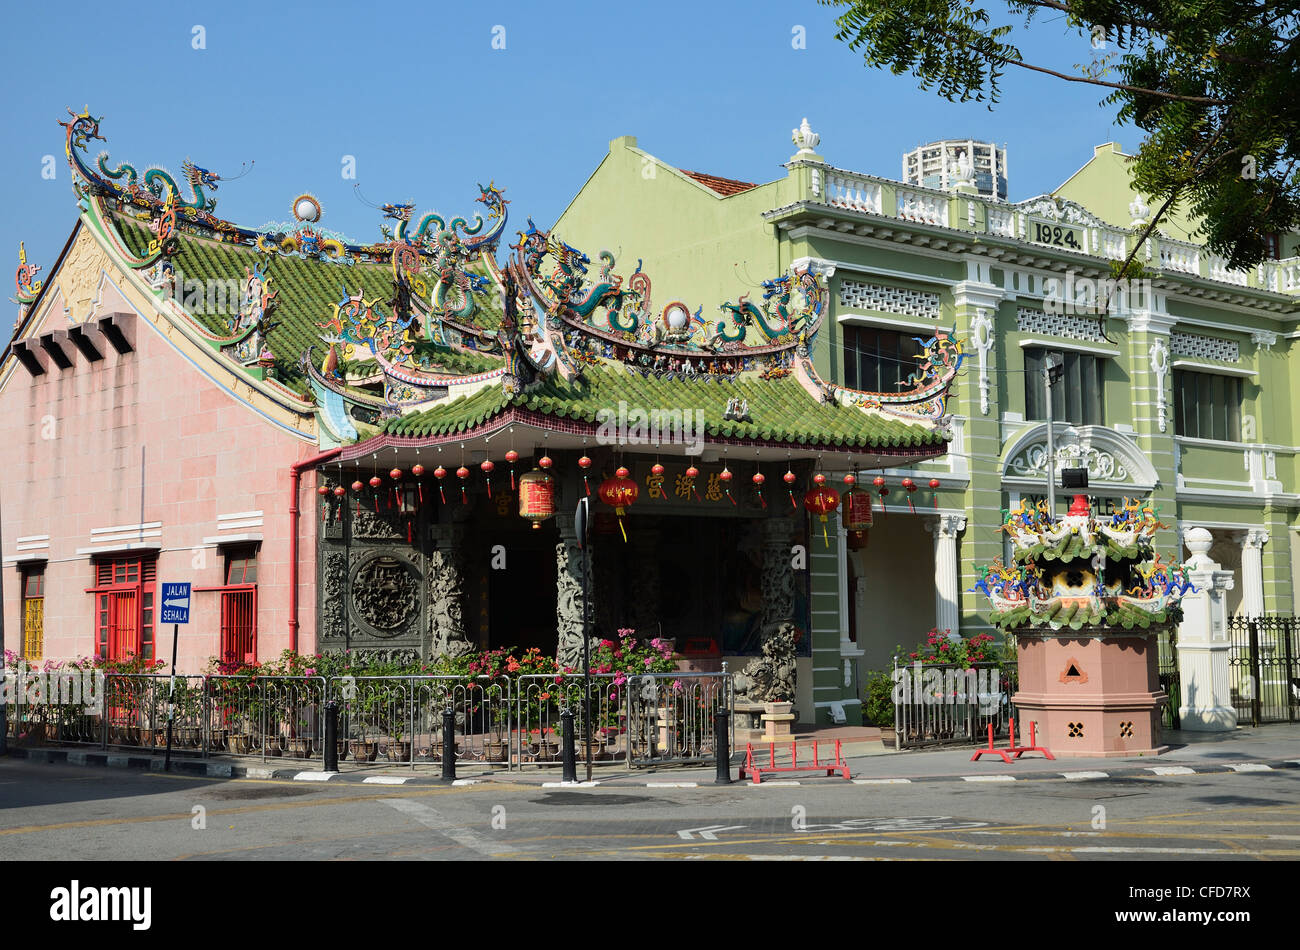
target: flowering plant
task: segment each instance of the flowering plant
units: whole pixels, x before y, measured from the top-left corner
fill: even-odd
[[[999,663],[1006,659],[992,635],[983,633],[964,638],[952,635],[950,630],[940,631],[933,627],[926,635],[926,640],[910,652],[906,652],[900,647],[896,647],[896,657],[901,660],[919,661],[923,664],[938,664],[953,665],[965,669],[976,663]]]

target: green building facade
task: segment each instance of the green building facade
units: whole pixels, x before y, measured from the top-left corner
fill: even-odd
[[[1137,251],[1141,277],[1116,286],[1111,268],[1134,248],[1152,210],[1128,185],[1127,156],[1107,142],[1053,193],[1011,203],[996,196],[1006,177],[1006,153],[962,140],[933,143],[950,154],[945,190],[848,170],[825,159],[807,119],[792,135],[797,150],[777,180],[755,184],[680,169],[641,148],[633,136],[619,137],[557,222],[552,233],[578,247],[614,247],[639,260],[690,307],[727,298],[771,274],[809,267],[830,284],[830,311],[814,342],[813,361],[820,377],[849,389],[890,392],[914,370],[921,341],[954,327],[966,357],[947,406],[952,438],[947,455],[909,468],[861,469],[860,484],[885,478],[866,548],[852,550],[841,528],[838,545],[811,551],[812,689],[804,698],[820,721],[860,721],[861,681],[868,670],[889,668],[897,645],[910,649],[932,628],[970,634],[990,630],[987,600],[971,590],[981,566],[1006,555],[1002,512],[1045,497],[1047,430],[1042,366],[1050,360],[1064,369],[1053,391],[1057,468],[1085,467],[1097,506],[1149,498],[1180,539],[1193,527],[1207,528],[1216,540],[1210,555],[1237,576],[1227,604],[1230,614],[1292,613],[1297,492],[1297,424],[1292,410],[1300,375],[1291,371],[1300,268],[1294,234],[1277,240],[1277,258],[1247,271],[1233,271],[1194,240],[1194,223],[1176,215],[1156,228]],[[999,154],[993,175],[980,164]]]

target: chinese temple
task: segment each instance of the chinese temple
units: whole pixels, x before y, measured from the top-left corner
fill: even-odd
[[[504,189],[478,185],[479,213],[447,218],[405,202],[376,204],[380,239],[360,244],[324,226],[322,203],[305,191],[288,203],[292,218],[248,228],[217,217],[215,194],[224,178],[187,160],[181,176],[89,154],[101,122],[86,109],[62,122],[81,215],[68,245],[43,282],[24,257],[17,273],[18,328],[0,369],[0,403],[21,482],[56,476],[52,496],[21,488],[4,496],[5,563],[44,578],[47,658],[152,644],[150,577],[195,580],[195,619],[182,636],[189,664],[214,654],[272,656],[285,646],[426,656],[508,645],[539,646],[569,663],[581,650],[582,563],[573,515],[580,498],[591,498],[588,597],[595,632],[628,627],[676,640],[678,650],[704,668],[726,657],[752,655],[776,626],[792,622],[809,657],[809,559],[836,556],[825,518],[836,509],[856,539],[872,520],[872,495],[850,475],[832,485],[824,473],[894,468],[945,454],[950,431],[944,406],[963,354],[952,334],[937,329],[900,392],[866,393],[825,381],[809,357],[829,302],[824,278],[805,269],[777,273],[722,300],[687,300],[656,286],[634,253],[575,247],[530,220],[511,231]],[[45,443],[31,430],[49,413],[84,420],[84,439]],[[174,468],[143,449],[160,425],[173,427],[181,447]],[[92,445],[108,459],[106,472],[84,471],[77,460]],[[6,615],[18,616],[18,594],[6,583]]]

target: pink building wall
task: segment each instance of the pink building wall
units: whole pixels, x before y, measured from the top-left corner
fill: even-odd
[[[45,375],[33,378],[19,365],[0,393],[0,502],[3,555],[45,553],[45,659],[70,659],[94,652],[93,556],[76,550],[104,546],[99,529],[162,522],[159,535],[142,539],[159,545],[157,582],[189,581],[197,588],[224,584],[222,550],[204,541],[218,536],[259,535],[257,644],[259,659],[272,659],[290,645],[290,466],[318,454],[318,446],[284,431],[218,385],[181,354],[148,321],[132,314],[129,325],[135,351],[120,355],[97,333],[91,334],[105,358],[93,363],[67,345],[74,366],[62,371],[47,357]],[[303,473],[299,496],[299,649],[309,653],[315,642],[315,549],[320,516],[314,471]],[[180,627],[178,670],[197,673],[220,648],[220,594],[195,592],[189,625]],[[5,647],[21,650],[21,574],[10,561],[4,564]],[[171,626],[156,626],[156,657],[171,660]],[[16,552],[17,538],[49,535],[48,550]],[[38,331],[42,334],[67,323],[51,316]],[[143,509],[141,486],[141,446],[145,447]],[[222,531],[221,523],[261,522]],[[239,520],[218,516],[261,512]]]

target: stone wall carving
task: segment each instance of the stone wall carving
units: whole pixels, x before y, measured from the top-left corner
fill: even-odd
[[[322,559],[322,569],[321,580],[318,588],[321,600],[320,621],[318,628],[318,637],[323,640],[346,639],[346,628],[344,610],[346,583],[346,563],[343,553],[327,552]]]
[[[765,628],[791,620],[794,610],[794,579],[792,567],[791,543],[792,527],[788,518],[772,518],[764,523],[764,541],[761,586],[763,597],[763,612],[762,621]]]
[[[350,512],[352,536],[355,540],[374,541],[387,541],[406,540],[405,526],[399,522],[404,516],[394,508],[389,508],[381,501],[379,505],[379,512],[375,511],[373,499],[364,500]]]
[[[435,531],[439,544],[429,557],[428,584],[430,643],[430,655],[456,657],[472,651],[473,647],[467,636],[465,621],[465,577],[464,530],[459,526],[439,526]]]
[[[354,570],[351,586],[351,602],[353,614],[372,629],[376,637],[394,637],[403,632],[420,608],[419,584],[415,567],[408,561],[391,555],[381,554],[362,558]]]
[[[1112,481],[1121,481],[1129,479],[1130,475],[1122,461],[1112,454],[1094,447],[1083,447],[1076,443],[1056,446],[1057,471],[1067,467],[1075,467],[1075,462],[1082,462],[1087,469],[1090,477]],[[1010,461],[1009,471],[1022,476],[1045,475],[1047,466],[1046,442],[1031,444]]]

